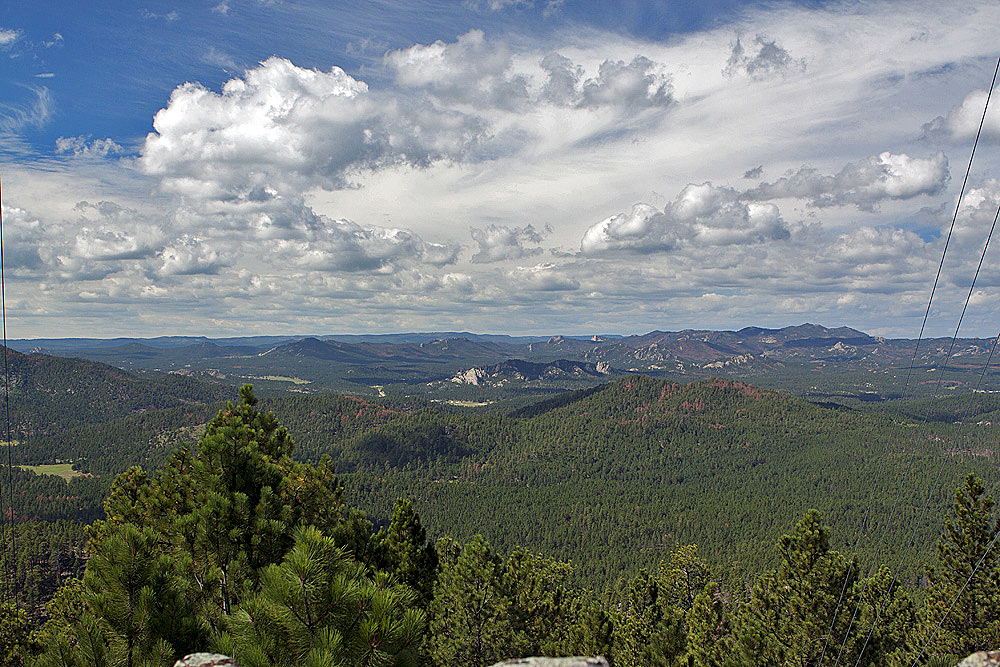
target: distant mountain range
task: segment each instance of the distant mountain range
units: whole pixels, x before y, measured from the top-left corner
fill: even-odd
[[[608,373],[596,369],[646,373],[679,380],[720,374],[801,393],[892,394],[894,384],[891,372],[914,358],[915,340],[876,337],[849,327],[830,328],[812,323],[775,329],[749,327],[734,331],[691,330],[650,332],[642,335],[522,337],[460,333],[409,333],[376,335],[278,336],[218,338],[172,336],[147,339],[44,339],[11,341],[11,348],[99,361],[126,369],[174,372],[234,384],[248,381],[276,391],[314,392],[365,387],[374,392],[390,387],[397,393],[458,392],[458,385],[481,388],[542,382],[549,389],[567,389],[601,381]],[[969,384],[991,349],[993,340],[968,338],[958,340],[948,366],[969,376],[958,384]],[[950,339],[921,340],[916,363],[931,366],[941,363],[951,344]],[[889,371],[891,376],[862,381],[856,374]],[[807,373],[824,375],[820,383],[806,377]],[[830,377],[838,372],[844,376],[834,382]],[[460,380],[476,376],[476,382]]]

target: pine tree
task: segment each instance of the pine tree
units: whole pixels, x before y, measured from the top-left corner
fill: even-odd
[[[394,505],[392,518],[388,527],[380,530],[374,539],[377,556],[377,562],[382,569],[394,573],[400,581],[408,585],[418,593],[418,603],[425,608],[431,599],[438,561],[438,555],[432,542],[428,541],[425,530],[410,501],[399,498]]]
[[[204,640],[204,629],[193,616],[192,610],[186,603],[183,586],[171,569],[171,559],[159,552],[152,529],[140,529],[130,524],[123,524],[105,539],[92,544],[93,552],[84,577],[85,600],[90,611],[106,625],[108,642],[115,660],[128,667],[145,664],[168,664],[178,656],[194,650]]]
[[[331,460],[327,456],[317,467],[291,460],[292,440],[271,413],[260,411],[250,386],[243,387],[240,406],[229,404],[210,422],[195,451],[184,446],[152,477],[136,467],[118,477],[105,504],[107,519],[88,527],[90,559],[79,596],[83,609],[53,617],[50,647],[43,659],[51,665],[102,664],[107,661],[138,665],[144,660],[167,662],[192,649],[203,647],[209,633],[226,627],[228,617],[242,600],[258,591],[260,574],[269,566],[280,562],[294,543],[294,531],[300,525],[314,525],[327,532],[335,544],[357,554],[366,549],[371,526],[360,512],[347,506]]]
[[[914,604],[907,590],[898,581],[893,581],[893,572],[884,565],[865,580],[861,579],[855,583],[849,599],[857,610],[856,618],[845,648],[845,654],[857,656],[864,646],[864,654],[860,664],[870,667],[879,667],[897,665],[910,665],[912,661],[911,653],[907,648],[907,638],[916,621]]]
[[[21,667],[26,664],[32,648],[30,640],[31,624],[25,612],[16,605],[9,603],[0,603],[0,665],[7,667]]]
[[[1000,529],[1000,522],[992,516],[993,498],[986,495],[982,481],[970,473],[955,495],[954,516],[946,518],[944,530],[937,544],[937,566],[925,568],[930,583],[921,621],[912,641],[918,651],[930,638],[930,633],[941,624],[925,654],[967,655],[976,651],[994,649],[1000,645],[1000,570],[997,566],[1000,547],[989,548]]]
[[[720,597],[717,583],[709,582],[695,598],[691,607],[686,614],[687,632],[686,666],[691,667],[722,667],[730,653],[730,625],[725,613],[724,606]]]
[[[215,639],[217,649],[235,657],[245,667],[318,667],[337,665],[357,667],[416,664],[416,653],[425,623],[424,613],[414,606],[415,593],[385,573],[370,574],[366,568],[314,527],[302,527],[296,531],[294,547],[279,564],[266,567],[261,574],[261,589],[244,600],[229,620],[229,631],[218,634]]]
[[[847,561],[841,554],[829,550],[828,529],[820,523],[819,512],[811,509],[796,526],[793,534],[781,536],[778,546],[782,561],[777,572],[768,572],[761,576],[754,587],[750,602],[739,617],[735,631],[737,645],[743,664],[767,666],[819,666],[820,661],[848,569]],[[838,646],[835,640],[843,636],[849,623],[850,613],[840,613],[822,664],[834,665]],[[844,600],[841,608],[852,609],[851,600]],[[845,656],[849,664],[855,663],[853,656]],[[852,567],[849,587],[855,578]]]
[[[505,659],[523,656],[528,644],[525,635],[517,629],[513,611],[513,604],[504,580],[504,563],[490,548],[481,535],[477,535],[459,550],[447,542],[437,546],[442,561],[429,610],[429,624],[428,651],[437,667],[482,667]]]
[[[569,564],[522,549],[515,549],[508,557],[504,573],[506,589],[510,592],[513,616],[518,634],[523,634],[527,642],[526,652],[533,655],[565,655],[564,639],[567,627],[571,622],[575,604],[574,594],[569,587],[569,579],[572,574],[572,568]]]
[[[626,665],[630,667],[664,667],[681,664],[685,648],[684,613],[670,603],[676,592],[666,588],[663,580],[643,570],[630,581],[614,617],[615,636],[613,657],[615,665]]]

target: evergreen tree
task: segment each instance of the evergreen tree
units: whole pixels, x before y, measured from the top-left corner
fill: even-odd
[[[16,605],[9,603],[0,603],[0,665],[7,667],[21,667],[26,664],[31,648],[30,636],[32,627],[26,613]]]
[[[1000,570],[997,566],[1000,547],[989,548],[1000,531],[1000,522],[992,516],[993,498],[985,494],[982,481],[970,473],[955,495],[953,517],[946,518],[944,530],[937,544],[937,567],[926,567],[926,574],[930,583],[918,630],[914,635],[913,645],[918,651],[930,638],[930,634],[941,624],[925,654],[965,655],[982,650],[994,649],[1000,645]]]
[[[505,659],[523,656],[528,644],[525,634],[517,629],[513,611],[513,603],[504,581],[504,563],[490,548],[481,535],[477,535],[459,550],[447,542],[437,545],[442,561],[429,608],[428,652],[437,667],[482,667]]]
[[[730,625],[725,613],[724,606],[720,597],[717,583],[709,582],[695,598],[691,607],[686,613],[687,633],[687,648],[684,662],[689,667],[722,667],[730,654],[731,648]]]
[[[670,603],[677,593],[667,588],[664,579],[650,574],[644,570],[628,583],[623,600],[616,613],[614,623],[615,630],[613,659],[616,666],[641,667],[668,667],[682,664],[686,641],[683,612]]]
[[[505,588],[510,592],[512,600],[512,611],[517,632],[525,637],[527,643],[526,652],[532,655],[565,655],[567,650],[565,632],[577,607],[574,592],[568,587],[572,569],[569,564],[522,549],[516,549],[508,557],[505,569]]]
[[[295,545],[279,565],[272,565],[262,570],[260,591],[246,598],[229,620],[229,632],[219,633],[215,640],[218,650],[234,656],[244,667],[359,667],[415,664],[417,647],[425,624],[424,613],[414,606],[415,595],[409,587],[399,584],[387,573],[371,575],[367,569],[314,527],[302,527],[296,531]]]
[[[270,565],[280,562],[294,543],[294,530],[305,524],[327,531],[334,543],[356,554],[368,548],[371,524],[343,501],[343,489],[327,456],[317,467],[291,460],[292,440],[271,413],[258,410],[251,387],[243,387],[240,406],[229,404],[209,424],[195,451],[183,446],[153,477],[135,467],[118,477],[105,504],[107,519],[88,527],[90,558],[79,594],[83,609],[55,615],[46,630],[52,638],[43,664],[61,665],[118,663],[127,666],[171,661],[203,645],[210,633],[227,627],[227,619],[242,599],[257,592],[260,574]]]
[[[897,581],[893,582],[893,572],[884,565],[865,580],[856,581],[849,598],[858,612],[844,651],[852,655],[858,655],[863,648],[864,652],[860,664],[870,667],[877,667],[912,664],[912,656],[907,647],[907,638],[916,621],[915,609],[910,593]]]
[[[394,505],[392,518],[388,527],[380,530],[374,539],[377,556],[377,562],[380,567],[395,574],[399,580],[414,589],[418,595],[418,601],[425,609],[431,598],[438,562],[438,555],[433,543],[427,539],[426,532],[410,501],[399,498]]]
[[[818,666],[838,601],[848,570],[847,561],[841,554],[829,550],[828,529],[820,523],[819,512],[811,509],[796,526],[793,534],[784,536],[778,541],[781,563],[777,572],[764,573],[754,587],[750,602],[739,617],[735,632],[741,661],[747,665],[776,666]],[[852,608],[850,600],[844,600],[822,664],[835,665],[838,646],[834,639],[845,635],[850,616],[842,610]],[[853,664],[855,656],[846,655],[842,658]],[[848,586],[853,583],[855,568],[851,568],[852,574]]]
[[[194,617],[184,595],[184,585],[171,570],[171,559],[159,551],[152,530],[138,528],[130,524],[123,524],[107,538],[93,543],[93,550],[84,579],[84,599],[91,613],[102,621],[106,628],[106,638],[115,660],[128,667],[143,664],[169,664],[175,656],[194,651],[205,638],[204,629]]]

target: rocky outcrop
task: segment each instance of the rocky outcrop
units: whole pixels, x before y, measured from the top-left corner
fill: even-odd
[[[982,651],[971,655],[967,658],[959,663],[956,667],[1000,667],[1000,651]]]
[[[461,384],[466,384],[478,386],[480,382],[488,377],[487,373],[482,368],[470,368],[455,375],[450,381]]]
[[[239,667],[238,663],[232,658],[223,655],[211,653],[197,653],[188,655],[174,663],[174,667]]]
[[[480,385],[489,384],[498,386],[509,381],[531,381],[573,378],[579,379],[596,378],[612,375],[615,371],[608,362],[602,361],[596,364],[592,363],[561,359],[545,363],[538,363],[517,359],[510,359],[492,366],[473,368],[461,371],[449,380],[458,384]]]
[[[603,657],[570,657],[558,658],[531,657],[511,660],[496,664],[492,667],[608,667],[608,661]]]

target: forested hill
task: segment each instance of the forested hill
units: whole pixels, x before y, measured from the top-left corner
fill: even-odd
[[[907,419],[892,433],[890,418],[876,413],[823,406],[737,382],[717,379],[682,385],[634,375],[512,416],[459,417],[424,411],[399,416],[347,440],[343,453],[360,464],[348,480],[348,490],[363,508],[375,514],[398,496],[411,497],[432,530],[464,538],[480,532],[505,549],[520,544],[575,561],[590,583],[613,580],[619,574],[657,563],[675,544],[698,543],[707,558],[728,568],[733,580],[757,571],[774,560],[772,545],[782,529],[809,508],[818,507],[830,521],[838,545],[849,542],[861,520],[877,469],[885,461],[872,513],[876,529],[887,519],[899,481],[914,455],[900,500],[906,514],[898,516],[886,539],[883,556],[901,555],[917,509],[931,491],[931,506],[917,534],[917,554],[906,564],[907,574],[916,574],[930,555],[951,490],[966,472],[995,467],[998,430],[989,422],[961,425],[943,422],[923,423]],[[942,456],[947,457],[939,487],[933,485]]]
[[[178,406],[218,401],[232,394],[230,388],[172,374],[152,373],[135,374],[101,363],[79,359],[55,357],[42,354],[22,354],[9,348],[7,353],[11,398],[10,403],[11,419],[15,434],[26,430],[31,436],[52,434],[75,426],[109,421],[129,414]]]
[[[463,408],[414,399],[321,395],[274,396],[261,401],[289,430],[296,443],[294,457],[314,461],[328,453],[345,479],[348,496],[380,523],[397,497],[411,498],[432,533],[466,539],[480,532],[502,550],[522,546],[576,562],[580,579],[599,586],[658,561],[678,544],[698,543],[704,556],[725,569],[728,582],[749,578],[774,561],[773,541],[809,508],[819,508],[832,526],[834,544],[845,547],[859,525],[877,469],[883,467],[872,513],[876,530],[889,515],[899,479],[909,466],[897,516],[882,552],[890,558],[902,553],[915,515],[930,491],[932,501],[904,572],[913,576],[929,558],[949,494],[966,472],[977,471],[993,484],[999,429],[989,417],[997,408],[992,394],[969,395],[973,406],[953,399],[909,406],[890,442],[891,417],[882,411],[821,405],[733,380],[713,379],[684,384],[635,375],[512,411],[462,412]],[[32,439],[16,450],[21,463],[45,463],[44,457],[70,459],[105,483],[131,464],[155,467],[181,442],[193,442],[217,407],[184,402],[207,389],[185,377],[135,376],[97,364],[87,364],[113,383],[123,400],[100,415],[125,415]],[[90,384],[31,389],[68,414],[86,401]],[[169,408],[131,413],[150,404],[128,388],[193,387],[161,399]],[[35,508],[24,516],[67,518],[61,507]],[[92,517],[100,508],[91,496],[79,518]],[[939,462],[946,461],[938,488],[932,489]],[[16,357],[21,365],[33,357]],[[76,360],[68,369],[83,369]]]

